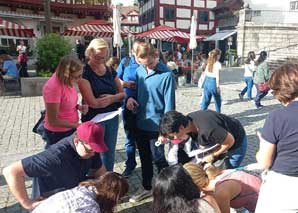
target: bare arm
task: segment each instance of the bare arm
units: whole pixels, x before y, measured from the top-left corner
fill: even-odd
[[[117,94],[113,95],[114,96],[113,100],[113,104],[115,102],[119,102],[123,100],[126,96],[125,92],[123,91],[123,87],[118,76],[116,76],[114,80],[115,80],[115,82],[117,89]]]
[[[260,140],[260,145],[259,150],[256,155],[256,158],[258,163],[261,167],[262,169],[266,169],[270,168],[273,162],[276,150],[276,145],[271,143],[270,143],[262,138],[261,135],[258,135]]]
[[[46,110],[48,118],[48,120],[49,124],[55,126],[59,127],[74,128],[78,128],[76,127],[80,124],[78,122],[74,123],[73,123],[59,119],[58,117],[59,107],[60,109],[60,104],[56,103],[46,103]]]
[[[22,164],[20,160],[7,167],[3,169],[3,174],[6,180],[11,192],[16,198],[21,205],[26,209],[30,210],[35,208],[40,202],[41,201],[36,201],[29,199],[28,194],[26,190],[25,183],[25,177],[26,175]]]
[[[216,185],[215,190],[214,196],[220,209],[222,213],[229,213],[230,211],[230,201],[238,195],[241,191],[241,185],[237,182],[233,180],[228,180]]]

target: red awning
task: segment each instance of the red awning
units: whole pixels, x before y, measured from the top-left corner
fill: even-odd
[[[104,20],[93,20],[91,21],[79,26],[69,28],[62,34],[65,36],[85,36],[104,37],[113,37],[114,31],[112,26],[111,23],[108,22]],[[121,34],[125,36],[126,35],[130,32],[127,30],[121,30]]]
[[[137,38],[149,38],[154,39],[171,42],[184,43],[188,43],[190,38],[190,35],[175,28],[167,26],[162,25],[160,26],[159,26],[150,30],[136,35]],[[202,36],[197,36],[197,40],[202,40],[206,37]]]
[[[33,30],[33,29],[28,28],[24,26],[17,24],[13,22],[8,21],[1,18],[0,19],[0,35],[12,36],[17,37],[33,37],[35,36]]]

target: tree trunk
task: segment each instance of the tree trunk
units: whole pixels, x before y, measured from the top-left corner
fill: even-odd
[[[47,34],[52,33],[52,26],[51,15],[50,0],[43,0],[44,2],[44,7],[45,23],[45,33]]]

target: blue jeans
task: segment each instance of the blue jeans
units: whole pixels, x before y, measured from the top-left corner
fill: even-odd
[[[215,104],[215,107],[216,111],[220,113],[221,109],[221,98],[220,93],[218,93],[216,85],[216,79],[211,77],[206,76],[204,84],[204,90],[203,99],[201,105],[201,110],[206,110],[208,107],[210,103],[212,96],[213,96]]]
[[[125,145],[125,149],[127,157],[127,159],[125,163],[127,169],[133,170],[136,166],[137,165],[135,157],[136,149],[136,115],[132,113],[133,112],[125,108],[123,111],[123,123],[126,136]]]
[[[245,134],[242,140],[243,140],[241,146],[233,150],[229,151],[228,152],[228,159],[225,161],[227,169],[231,169],[239,167],[241,163],[245,156],[247,148],[247,138],[246,134]],[[234,142],[237,143],[237,141]]]
[[[252,99],[252,94],[253,82],[253,78],[251,77],[244,77],[244,80],[246,84],[246,87],[242,90],[240,94],[242,95],[240,96],[244,96],[247,91],[247,97],[250,99]]]
[[[71,135],[75,132],[76,129],[72,129],[68,131],[62,132],[55,132],[48,130],[45,127],[43,130],[42,137],[46,142],[45,150],[46,149],[50,147],[49,146],[54,144],[61,140],[62,139]]]
[[[104,132],[104,141],[109,150],[106,152],[101,154],[103,163],[107,170],[108,171],[113,171],[114,164],[115,158],[115,150],[117,139],[118,130],[119,122],[119,117],[118,115],[111,119],[99,123],[104,127],[105,131]]]
[[[261,101],[260,103],[261,99],[263,99],[268,93],[268,91],[265,91],[261,92],[258,87],[258,84],[255,84],[255,85],[257,92],[255,99],[255,104],[257,107],[261,106]]]

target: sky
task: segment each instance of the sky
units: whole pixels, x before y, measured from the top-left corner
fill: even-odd
[[[115,4],[122,3],[124,6],[133,5],[134,0],[112,0],[112,4]]]

